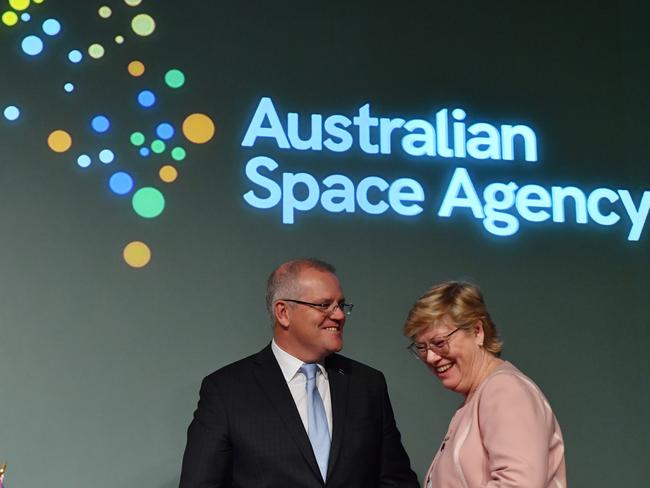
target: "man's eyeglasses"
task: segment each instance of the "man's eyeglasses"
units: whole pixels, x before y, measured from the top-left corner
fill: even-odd
[[[429,349],[438,355],[447,353],[449,349],[449,341],[452,336],[462,328],[460,326],[445,336],[433,339],[427,343],[413,342],[406,348],[420,360],[425,360]]]
[[[333,314],[337,308],[341,310],[346,316],[350,316],[352,312],[354,305],[343,302],[338,302],[334,301],[332,302],[316,303],[308,302],[300,300],[282,298],[278,300],[280,300],[299,304],[311,307],[316,309],[328,315],[329,316]]]

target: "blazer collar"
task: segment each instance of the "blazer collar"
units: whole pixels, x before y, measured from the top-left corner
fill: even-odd
[[[316,477],[322,481],[322,477],[307,434],[305,430],[285,379],[269,344],[269,345],[257,354],[253,356],[253,360],[256,365],[254,369],[254,374],[261,388],[268,398],[271,404],[284,424],[290,437],[295,443]],[[333,422],[336,426],[334,394],[332,391]],[[331,466],[331,453],[329,466]]]
[[[349,377],[348,372],[341,362],[338,355],[332,355],[326,359],[325,364],[328,372],[332,409],[332,422],[333,426],[332,439],[328,464],[328,479],[330,478],[340,453],[346,421],[347,408],[349,395],[348,396]]]

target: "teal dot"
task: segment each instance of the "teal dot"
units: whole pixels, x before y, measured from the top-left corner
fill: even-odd
[[[172,88],[179,88],[183,86],[185,82],[185,76],[183,72],[177,69],[171,69],[165,74],[164,78],[167,85]]]
[[[160,215],[164,209],[165,205],[165,200],[163,194],[158,190],[152,187],[144,187],[135,192],[132,198],[132,205],[135,213],[144,218],[154,218]]]
[[[164,142],[160,140],[154,140],[151,144],[151,149],[154,153],[159,154],[163,153],[165,151],[166,147]]]
[[[185,159],[186,155],[186,152],[184,148],[180,147],[174,147],[176,148],[172,149],[171,154],[172,158],[177,161],[181,161]]]
[[[133,132],[130,137],[130,142],[135,146],[141,146],[145,141],[145,135],[140,132]]]

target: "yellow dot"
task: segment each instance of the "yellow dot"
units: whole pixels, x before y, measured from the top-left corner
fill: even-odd
[[[124,37],[120,35],[115,36],[115,39],[114,39],[117,44],[123,44],[124,42]]]
[[[40,4],[44,2],[44,0],[31,0],[34,2],[32,3],[39,4]]]
[[[145,68],[144,64],[140,61],[136,60],[134,60],[129,63],[127,68],[129,73],[133,76],[138,77],[145,73]]]
[[[128,265],[135,268],[140,268],[146,266],[149,262],[151,258],[151,250],[146,244],[140,241],[133,241],[126,245],[123,251],[123,258]]]
[[[70,134],[63,130],[53,130],[48,137],[47,142],[50,149],[56,152],[61,153],[65,152],[71,147],[72,143],[72,139]]]
[[[134,32],[138,35],[144,37],[148,36],[154,32],[156,25],[154,19],[150,15],[142,13],[144,14],[139,14],[134,17],[131,22],[131,26]]]
[[[137,6],[141,4],[142,0],[124,0],[125,4],[132,7]]]
[[[18,21],[18,17],[16,13],[12,11],[7,11],[2,14],[2,21],[5,25],[10,26],[11,26],[15,25]]]
[[[112,15],[112,10],[107,6],[103,6],[99,8],[98,12],[100,16],[101,17],[105,19],[108,18]]]
[[[30,0],[9,0],[9,5],[14,9],[18,11],[20,11],[24,10],[29,6]]]
[[[183,133],[188,140],[197,144],[201,144],[207,142],[214,136],[215,130],[215,126],[212,120],[207,115],[199,113],[195,113],[190,115],[183,121],[182,128]]]
[[[104,47],[101,44],[95,43],[88,47],[88,53],[92,58],[97,59],[101,58],[105,53]]]
[[[177,179],[178,173],[175,167],[171,165],[165,165],[160,168],[159,172],[159,176],[161,180],[167,183],[171,183]]]

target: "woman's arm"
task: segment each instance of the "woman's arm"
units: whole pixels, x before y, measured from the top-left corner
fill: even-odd
[[[481,393],[478,406],[478,421],[484,447],[487,453],[490,478],[483,488],[546,488],[548,483],[549,446],[554,430],[554,418],[549,406],[544,397],[528,379],[511,374],[496,374],[488,380]]]

